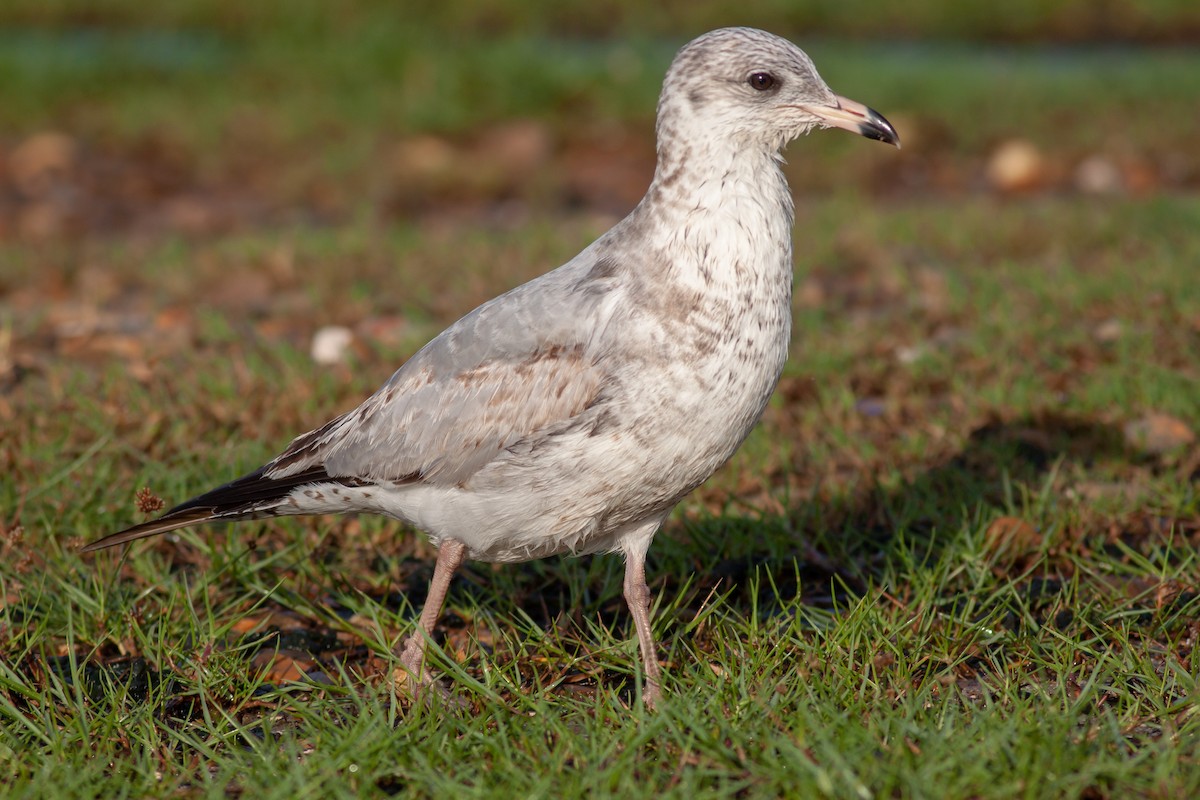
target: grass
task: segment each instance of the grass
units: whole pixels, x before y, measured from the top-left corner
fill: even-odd
[[[129,497],[142,484],[174,500],[259,463],[290,436],[369,391],[396,356],[369,352],[353,372],[319,371],[288,341],[265,340],[208,310],[198,316],[195,350],[157,355],[150,378],[136,382],[108,359],[100,370],[58,359],[6,399],[20,432],[6,444],[6,483],[9,541],[4,560],[4,724],[14,793],[55,784],[71,795],[118,780],[129,794],[252,792],[324,796],[368,790],[560,793],[641,791],[931,796],[1179,795],[1196,785],[1194,712],[1197,496],[1182,453],[1147,457],[1122,444],[1119,424],[1152,408],[1197,420],[1193,335],[1161,323],[1165,313],[1189,320],[1200,306],[1189,271],[1188,235],[1163,219],[1194,213],[1194,199],[1149,204],[1046,202],[1039,208],[981,200],[946,208],[860,207],[856,235],[890,243],[933,219],[954,232],[926,240],[922,259],[866,269],[820,251],[800,258],[808,281],[828,285],[820,308],[797,308],[797,345],[780,400],[736,461],[693,498],[651,551],[661,633],[672,695],[658,716],[633,705],[636,657],[619,593],[620,566],[613,557],[469,570],[453,589],[444,660],[469,710],[413,708],[391,696],[381,672],[390,646],[406,631],[428,575],[426,546],[376,520],[296,521],[197,534],[138,548],[136,557],[82,561],[72,545],[136,518]],[[147,261],[197,281],[268,244],[202,244]],[[435,261],[444,244],[414,231],[376,241],[361,280],[387,264]],[[300,263],[342,241],[350,262],[368,232],[287,234]],[[934,314],[907,287],[930,262],[947,266],[946,305]],[[890,351],[927,337],[938,316],[956,320],[963,332],[905,366]],[[845,220],[847,199],[805,214],[796,238],[814,238]],[[495,233],[491,249],[508,253],[520,236],[530,249],[571,247],[552,233]],[[1031,541],[993,542],[985,532],[998,517],[1024,519],[1037,530]],[[1089,331],[1116,313],[1127,331],[1116,345],[1092,339]],[[1117,249],[1144,259],[1104,258],[1114,217],[1132,219]],[[901,287],[885,298],[837,287],[848,279]],[[344,285],[324,298],[352,315],[358,301]],[[1025,230],[1024,255],[1005,254],[1008,229]],[[286,680],[290,662],[317,674],[317,680]],[[863,414],[862,397],[880,398],[881,416]],[[1056,256],[1060,236],[1078,252]],[[805,401],[786,397],[808,385]]]
[[[79,66],[23,44],[0,40],[0,70],[42,63],[14,85],[9,148],[41,129],[69,130],[80,150],[66,186],[100,198],[49,238],[10,223],[16,189],[0,207],[0,761],[6,796],[461,796],[1188,797],[1200,792],[1196,704],[1200,510],[1200,296],[1191,134],[1196,58],[1183,51],[1005,50],[817,41],[813,56],[840,90],[906,118],[913,142],[899,156],[838,133],[815,135],[790,149],[798,206],[793,356],[765,419],[730,465],[684,502],[651,550],[649,569],[669,696],[655,714],[637,704],[638,660],[615,557],[467,566],[453,585],[434,657],[462,704],[414,705],[391,690],[392,646],[410,630],[432,569],[422,537],[372,518],[273,521],[179,533],[120,552],[80,558],[76,545],[141,518],[139,488],[173,503],[258,465],[298,433],[355,404],[430,336],[475,304],[569,257],[611,222],[611,207],[568,202],[556,154],[500,189],[460,176],[417,188],[430,205],[415,216],[378,210],[389,191],[378,163],[392,142],[430,132],[469,152],[506,116],[534,115],[570,150],[596,124],[613,140],[646,138],[656,83],[673,44],[660,40],[543,51],[555,29],[468,46],[435,99],[417,76],[440,69],[439,42],[388,55],[386,23],[357,49],[335,35],[308,61],[292,58],[308,22],[257,43],[206,2],[163,6],[194,17],[131,29],[118,1],[100,5],[116,32]],[[1080,194],[1066,178],[1026,194],[995,193],[981,176],[991,147],[1018,134],[1032,139],[1062,171],[1087,154],[1140,158],[1159,168],[1160,182],[1103,197]],[[273,209],[201,235],[137,221],[163,205],[203,192]],[[306,353],[313,332],[326,323],[355,328],[350,362],[321,368]],[[8,5],[56,42],[73,5]],[[641,144],[589,153],[603,165],[636,164]],[[156,40],[183,51],[158,73],[145,71]],[[215,87],[211,76],[236,69],[247,80]],[[1136,424],[1156,425],[1157,444],[1130,434]],[[101,217],[103,204],[125,203],[127,217]],[[89,189],[92,163],[114,186]],[[280,88],[315,85],[315,101]],[[492,70],[479,85],[466,79],[485,62]],[[236,145],[223,136],[256,119]],[[627,73],[612,53],[635,53]],[[135,187],[167,180],[163,195]]]

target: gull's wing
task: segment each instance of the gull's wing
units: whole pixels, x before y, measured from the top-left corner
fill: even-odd
[[[357,408],[298,438],[263,470],[265,477],[278,480],[319,466],[331,477],[384,481],[420,480],[443,485],[462,482],[508,447],[530,437],[561,430],[598,401],[605,386],[602,339],[613,305],[609,290],[611,270],[559,269],[488,302],[447,329],[406,363],[385,385]]]

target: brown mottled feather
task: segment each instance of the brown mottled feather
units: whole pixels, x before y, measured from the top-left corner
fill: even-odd
[[[597,401],[606,373],[578,346],[554,346],[537,349],[518,358],[491,359],[447,371],[445,348],[430,348],[416,355],[383,388],[356,409],[297,439],[265,469],[267,475],[283,478],[295,470],[324,469],[331,478],[350,477],[372,481],[422,481],[445,486],[463,482],[507,448],[551,428],[568,423]]]

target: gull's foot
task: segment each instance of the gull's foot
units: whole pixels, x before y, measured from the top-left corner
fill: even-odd
[[[435,696],[444,702],[461,708],[465,706],[466,702],[437,680],[433,676],[424,666],[425,641],[419,632],[408,637],[402,650],[397,653],[401,665],[393,671],[396,688],[407,692],[415,701],[429,703]]]
[[[642,692],[642,699],[647,708],[652,711],[656,710],[663,696],[661,688],[657,679],[650,679],[644,684]]]

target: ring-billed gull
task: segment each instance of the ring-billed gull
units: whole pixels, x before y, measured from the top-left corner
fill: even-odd
[[[899,146],[897,133],[881,114],[831,92],[806,54],[785,39],[752,28],[729,28],[706,33],[679,50],[667,73],[658,106],[656,171],[646,195],[627,217],[564,265],[481,305],[432,340],[359,407],[300,437],[266,465],[148,521],[98,540],[83,549],[93,550],[204,522],[288,515],[369,512],[388,516],[424,530],[438,548],[434,577],[416,629],[398,656],[418,688],[425,681],[424,654],[453,574],[465,558],[511,563],[566,553],[621,552],[625,559],[624,595],[634,620],[644,667],[643,699],[652,706],[660,695],[660,669],[651,630],[644,560],[651,540],[674,506],[730,458],[759,418],[782,372],[790,337],[793,201],[779,165],[782,146],[815,127],[838,127]]]

